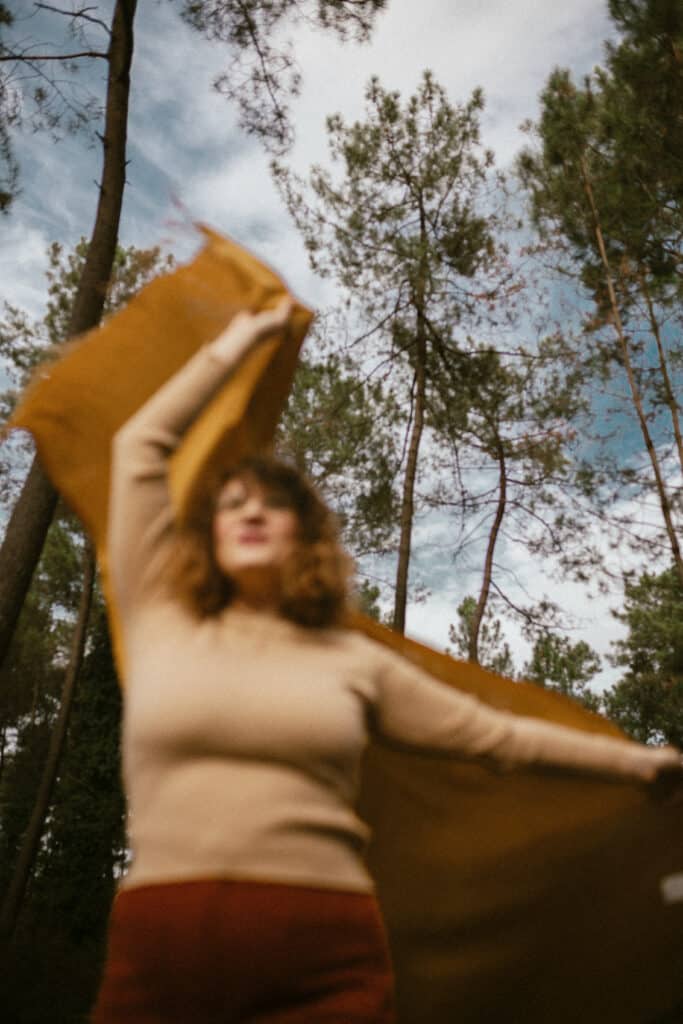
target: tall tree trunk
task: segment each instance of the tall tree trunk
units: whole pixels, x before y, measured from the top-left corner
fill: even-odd
[[[69,325],[69,336],[77,335],[94,327],[100,320],[115,254],[125,182],[127,128],[130,72],[133,50],[133,23],[138,0],[117,0],[112,20],[110,48],[108,54],[108,73],[105,127],[103,138],[103,171],[95,222]],[[0,665],[4,660],[54,512],[56,495],[36,458],[33,463],[20,497],[10,519],[0,553]]]
[[[596,238],[605,275],[614,325],[624,366],[626,371],[632,398],[643,438],[653,471],[656,488],[674,563],[681,583],[683,583],[683,556],[674,523],[672,505],[662,471],[657,451],[652,438],[643,406],[641,394],[634,374],[628,342],[624,330],[596,203],[585,158],[581,157],[581,165],[584,188],[590,205]]]
[[[401,634],[405,631],[405,623],[414,508],[414,495],[420,444],[424,425],[425,384],[426,380],[426,350],[424,334],[418,340],[415,379],[414,415],[408,451],[404,478],[400,518],[400,535],[393,621],[393,629]]]
[[[496,433],[498,463],[499,467],[499,493],[494,520],[488,539],[482,584],[476,607],[472,619],[468,647],[468,660],[475,663],[479,664],[479,640],[481,627],[489,596],[491,587],[494,554],[506,508],[507,490],[507,470],[505,453],[500,436]]]
[[[421,253],[413,299],[416,316],[415,352],[416,360],[414,384],[415,392],[413,421],[404,478],[400,518],[400,533],[393,620],[392,628],[399,633],[405,633],[405,625],[414,510],[414,499],[420,444],[424,427],[427,363],[427,328],[425,315],[426,289],[426,256],[428,245],[426,214],[419,196],[420,215],[420,231]]]
[[[58,717],[50,738],[50,743],[40,785],[30,820],[19,851],[12,878],[5,895],[0,913],[0,942],[5,943],[12,937],[28,882],[32,872],[51,799],[67,732],[75,687],[83,656],[91,605],[95,566],[94,550],[87,541],[84,553],[83,585],[77,621],[74,631],[69,660],[64,680]]]

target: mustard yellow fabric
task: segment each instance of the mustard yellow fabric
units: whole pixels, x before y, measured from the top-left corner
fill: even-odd
[[[683,814],[680,808],[658,803],[644,787],[538,769],[497,776],[482,765],[373,745],[365,758],[361,810],[374,830],[369,859],[387,923],[396,967],[400,1024],[443,1024],[519,1022],[525,1024],[643,1024],[683,1000],[683,900],[676,897],[683,880]],[[206,245],[191,264],[147,286],[125,310],[66,350],[63,358],[42,372],[14,416],[12,425],[32,431],[45,469],[95,540],[107,592],[106,520],[110,440],[115,430],[203,343],[217,334],[239,309],[269,306],[286,290],[282,281],[248,252],[205,228]],[[173,461],[172,490],[180,517],[190,508],[198,481],[210,465],[268,445],[289,389],[311,313],[298,305],[290,333],[256,350],[198,419]],[[446,682],[496,706],[593,731],[617,733],[616,727],[567,700],[527,684],[515,683],[428,649],[359,616],[349,624],[385,644]],[[110,603],[112,623],[116,637],[116,610]]]
[[[32,432],[42,465],[61,494],[77,514],[95,543],[105,595],[109,598],[106,537],[111,440],[118,428],[204,343],[216,337],[238,311],[270,308],[288,291],[280,278],[249,252],[204,226],[205,246],[191,263],[148,284],[124,309],[74,343],[66,345],[61,359],[41,367],[9,424]],[[228,382],[194,424],[172,463],[171,489],[180,516],[191,507],[197,483],[213,465],[239,459],[245,452],[264,447],[271,439],[292,381],[301,344],[312,319],[312,313],[297,303],[286,340],[275,338],[256,348],[242,364],[239,376]],[[107,600],[115,652],[120,666],[124,658],[115,603]]]

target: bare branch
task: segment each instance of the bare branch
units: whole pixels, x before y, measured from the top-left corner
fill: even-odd
[[[92,51],[83,51],[75,53],[62,55],[23,55],[11,54],[6,56],[0,55],[0,62],[18,62],[29,63],[41,61],[64,61],[83,58],[99,58],[108,59],[108,55],[106,52]]]
[[[101,28],[110,36],[111,32],[110,28],[105,22],[98,18],[92,16],[87,12],[98,9],[96,6],[84,7],[77,11],[70,11],[58,8],[53,5],[40,2],[35,2],[35,7],[47,11],[51,13],[55,13],[70,17],[74,20],[80,18],[96,25]]]

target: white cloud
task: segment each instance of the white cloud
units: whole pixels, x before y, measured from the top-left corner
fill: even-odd
[[[4,283],[12,282],[12,290],[3,288],[1,297],[37,317],[42,313],[45,297],[44,274],[47,267],[46,249],[50,239],[39,228],[20,223],[15,220],[7,225],[0,251],[0,281]]]
[[[537,111],[537,98],[552,68],[558,64],[572,67],[579,75],[587,72],[602,55],[602,41],[609,33],[606,3],[582,0],[569,4],[550,4],[542,0],[492,0],[484,5],[474,0],[422,0],[418,8],[412,0],[395,0],[379,18],[371,47],[342,47],[330,37],[309,30],[297,36],[297,53],[304,72],[304,91],[296,110],[299,142],[296,155],[300,167],[324,155],[324,115],[339,110],[349,119],[361,116],[363,88],[372,74],[377,74],[385,88],[398,89],[404,95],[414,90],[424,69],[429,67],[447,90],[452,101],[465,101],[475,88],[483,87],[489,107],[484,123],[485,142],[497,152],[499,163],[506,164],[523,143],[517,126]]]

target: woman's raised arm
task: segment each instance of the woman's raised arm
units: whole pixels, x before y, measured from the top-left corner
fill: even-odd
[[[168,461],[193,421],[254,346],[284,328],[291,314],[293,301],[287,296],[274,309],[256,313],[240,312],[216,339],[202,348],[123,425],[113,438],[108,534],[108,551],[112,582],[117,599],[123,613],[152,584],[162,563],[166,546],[172,535],[174,524],[168,485]]]

